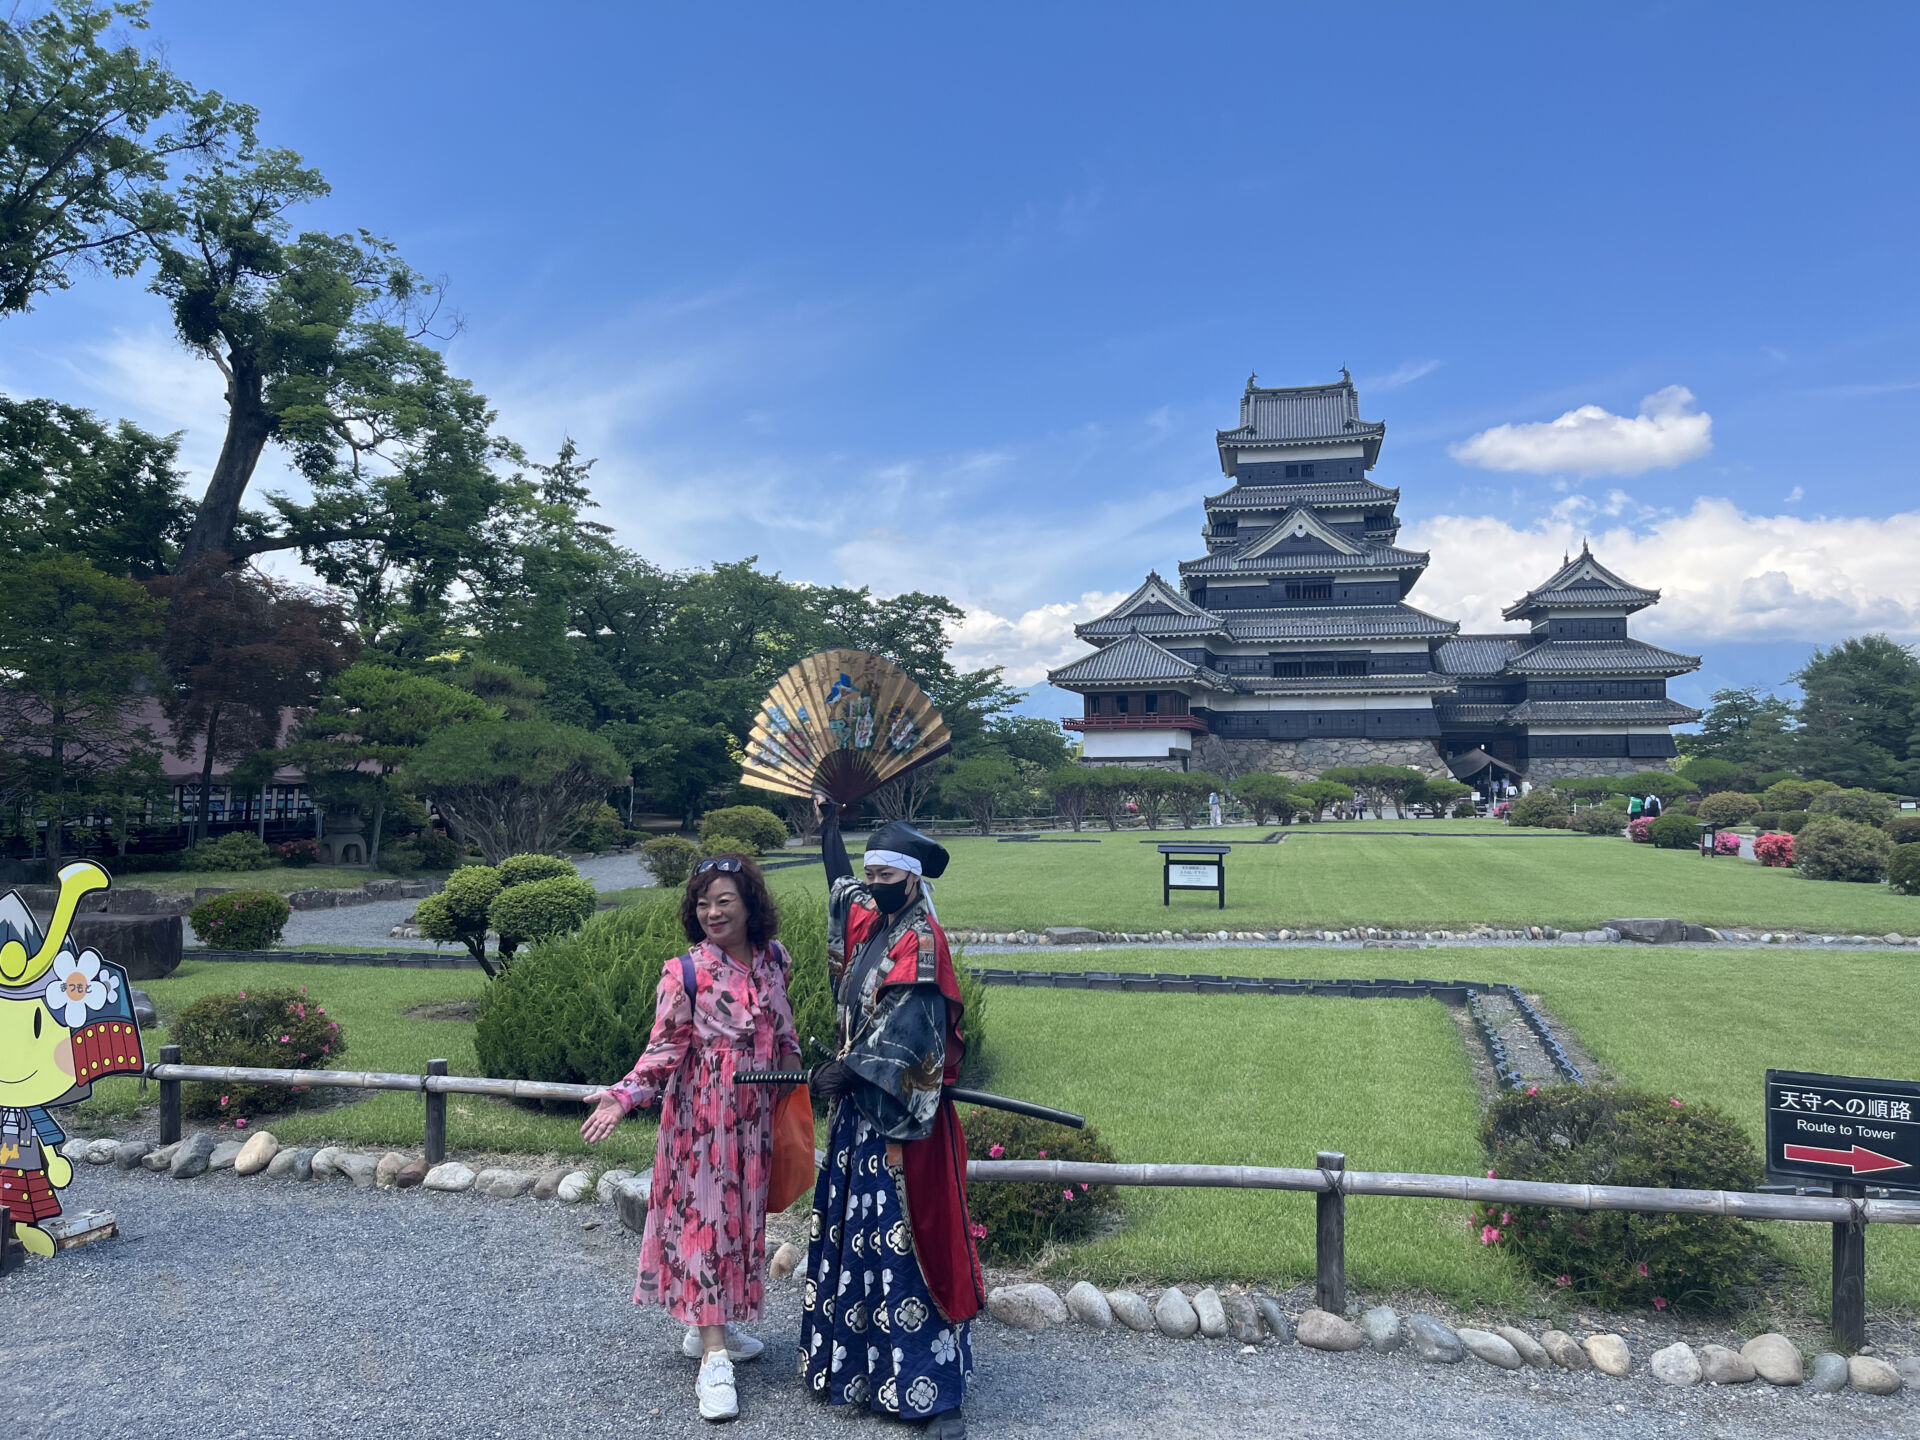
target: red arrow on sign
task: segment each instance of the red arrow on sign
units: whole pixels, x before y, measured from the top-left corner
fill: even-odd
[[[1791,1160],[1846,1167],[1853,1173],[1866,1173],[1895,1168],[1909,1168],[1908,1163],[1855,1145],[1850,1151],[1789,1144],[1784,1147],[1785,1158]]]

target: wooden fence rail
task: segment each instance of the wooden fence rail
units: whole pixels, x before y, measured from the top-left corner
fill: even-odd
[[[1871,1199],[1848,1193],[1822,1196],[1531,1182],[1492,1177],[1351,1170],[1340,1152],[1321,1151],[1313,1168],[1168,1164],[1106,1164],[1043,1160],[969,1161],[968,1179],[979,1182],[1250,1189],[1307,1192],[1316,1195],[1316,1304],[1337,1314],[1345,1310],[1345,1203],[1348,1196],[1444,1199],[1460,1202],[1830,1224],[1834,1229],[1833,1328],[1837,1344],[1854,1350],[1864,1343],[1864,1226],[1871,1224],[1920,1225],[1920,1200]],[[446,1094],[581,1102],[600,1087],[448,1075],[445,1060],[430,1060],[428,1074],[272,1069],[181,1064],[178,1046],[167,1045],[146,1073],[160,1084],[161,1144],[181,1139],[180,1084],[189,1081],[421,1092],[426,1099],[425,1156],[431,1165],[446,1159]]]

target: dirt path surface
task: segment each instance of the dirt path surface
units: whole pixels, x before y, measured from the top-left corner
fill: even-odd
[[[638,1239],[618,1227],[609,1210],[414,1192],[350,1191],[343,1180],[303,1185],[222,1174],[187,1182],[84,1166],[68,1194],[71,1205],[115,1209],[123,1233],[0,1281],[9,1341],[0,1386],[6,1436],[139,1440],[341,1437],[688,1437],[714,1433],[692,1411],[693,1364],[677,1355],[678,1324],[629,1304]],[[1835,1433],[1920,1438],[1920,1409],[1910,1397],[1818,1396],[1762,1386],[1671,1391],[1641,1372],[1622,1382],[1558,1372],[1508,1374],[1470,1359],[1458,1367],[1423,1366],[1404,1354],[1331,1356],[1293,1346],[1238,1346],[1066,1328],[1025,1335],[984,1318],[976,1325],[977,1378],[966,1407],[977,1437],[1417,1437],[1421,1440],[1498,1436],[1620,1440],[1661,1435],[1757,1440]],[[770,1283],[764,1359],[739,1366],[743,1418],[728,1433],[785,1440],[907,1436],[917,1432],[816,1403],[800,1392],[785,1351],[797,1324],[798,1284]]]

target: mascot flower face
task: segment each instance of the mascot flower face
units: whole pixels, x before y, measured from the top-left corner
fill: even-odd
[[[45,987],[45,1001],[70,1029],[78,1029],[85,1025],[89,1010],[98,1010],[117,999],[118,977],[110,970],[102,979],[100,958],[91,950],[77,955],[64,950],[54,960],[51,976]]]

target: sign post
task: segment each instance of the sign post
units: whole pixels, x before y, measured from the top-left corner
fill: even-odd
[[[1769,1180],[1826,1183],[1835,1197],[1858,1200],[1865,1196],[1866,1176],[1883,1185],[1920,1189],[1920,1082],[1831,1075],[1769,1069],[1765,1076],[1766,1164]],[[1837,1346],[1851,1352],[1865,1343],[1864,1224],[1858,1219],[1833,1225],[1832,1264],[1832,1326]]]
[[[1169,906],[1171,890],[1212,890],[1217,893],[1219,910],[1225,907],[1224,862],[1231,848],[1230,844],[1160,843],[1157,847],[1164,860],[1163,883],[1163,906]]]

